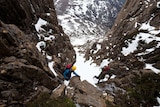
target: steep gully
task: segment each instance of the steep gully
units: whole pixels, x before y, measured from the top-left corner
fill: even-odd
[[[61,85],[61,79],[63,80],[62,72],[66,64],[74,62],[76,57],[75,53],[68,37],[63,31],[61,26],[58,25],[56,14],[53,5],[53,1],[49,0],[43,1],[44,0],[32,1],[20,1],[6,0],[0,2],[1,6],[1,11],[0,34],[0,66],[0,92],[0,104],[3,106],[22,106],[36,98],[40,93],[47,92],[53,97],[64,97],[63,93],[67,89],[68,95],[72,100],[80,105],[85,106],[91,105],[97,107],[106,107],[106,105],[121,105],[125,106],[132,105],[138,106],[139,105],[152,105],[157,104],[155,97],[160,92],[159,85],[160,84],[155,81],[159,81],[159,75],[154,73],[150,70],[146,70],[142,69],[140,70],[134,69],[131,73],[125,72],[128,67],[126,64],[121,61],[116,61],[111,63],[112,67],[121,72],[116,79],[104,82],[98,86],[106,92],[109,94],[105,94],[95,88],[86,81],[81,82],[78,77],[72,78],[68,87]],[[41,26],[40,30],[37,32],[33,25],[42,19],[47,21],[46,25]],[[149,90],[145,90],[145,83],[148,87],[151,83],[153,90],[150,99],[146,99],[146,94]],[[54,61],[53,65],[55,72],[59,75],[58,79],[48,67],[48,62],[51,62]],[[132,95],[141,95],[143,90],[145,92],[143,96],[140,100],[136,100],[137,96],[132,97]],[[37,41],[38,43],[42,42],[42,45],[39,45],[41,49],[41,54],[36,47]],[[153,12],[157,14],[158,9],[151,8],[151,14]],[[16,17],[15,21],[11,18],[15,16]],[[125,3],[127,4],[132,2],[129,1]],[[62,89],[62,91],[58,91],[58,89]],[[16,4],[15,7],[11,4]],[[141,64],[138,60],[138,65]],[[138,2],[136,0],[132,3]],[[62,93],[57,95],[58,92]],[[89,86],[86,89],[85,86]],[[138,90],[140,91],[135,91],[134,89]],[[104,101],[110,101],[107,103]],[[151,6],[155,6],[155,4]],[[154,18],[155,20],[158,18]],[[133,66],[137,66],[137,64]],[[84,101],[84,97],[86,98]]]

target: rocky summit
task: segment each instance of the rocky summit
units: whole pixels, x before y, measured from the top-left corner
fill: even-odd
[[[0,107],[118,107],[137,107],[139,106],[144,107],[159,106],[160,92],[160,64],[160,18],[160,0],[127,0],[118,15],[112,28],[103,36],[103,40],[98,40],[92,45],[87,47],[85,55],[86,60],[91,60],[99,66],[105,59],[109,61],[110,70],[113,76],[111,79],[101,81],[93,86],[92,84],[85,80],[81,80],[79,76],[71,78],[69,81],[64,80],[63,71],[68,63],[73,64],[76,62],[76,53],[71,43],[68,35],[63,30],[63,26],[59,25],[54,5],[55,4],[53,0],[29,0],[25,1],[19,0],[1,0],[0,3]],[[95,0],[96,5],[101,3]],[[73,4],[78,2],[74,0]],[[91,4],[88,8],[92,8]],[[88,12],[88,14],[95,15]],[[68,0],[65,1],[69,3]]]

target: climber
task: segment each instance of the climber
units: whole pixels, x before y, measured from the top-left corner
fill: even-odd
[[[100,80],[105,78],[105,75],[108,74],[109,75],[108,80],[110,79],[112,75],[110,71],[110,67],[109,66],[105,66],[102,68],[102,72],[98,75],[100,76],[93,76],[98,79],[98,84]]]
[[[66,66],[66,70],[65,68],[63,75],[66,81],[67,79],[67,81],[70,80],[71,76],[71,73],[75,74],[75,76],[80,76],[74,71],[76,70],[76,66],[71,66],[73,65],[69,64]]]

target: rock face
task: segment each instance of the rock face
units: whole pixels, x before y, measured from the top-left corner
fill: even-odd
[[[0,55],[1,55],[0,64],[0,86],[1,96],[0,98],[1,102],[5,102],[7,104],[12,105],[12,104],[15,100],[17,104],[21,102],[21,103],[31,98],[32,95],[37,93],[36,89],[37,89],[38,86],[43,86],[51,90],[57,87],[59,83],[53,74],[49,69],[47,65],[47,63],[45,59],[38,51],[35,46],[35,45],[26,34],[25,34],[14,25],[7,25],[1,22],[0,23],[0,45],[1,50]]]
[[[100,42],[95,43],[91,48],[86,54],[86,57],[91,56],[96,63],[99,64],[101,63],[103,59],[105,59],[109,58],[115,60],[120,60],[123,62],[129,63],[128,64],[129,69],[133,63],[136,62],[140,61],[141,58],[145,63],[149,63],[154,64],[155,67],[158,68],[158,64],[159,62],[157,53],[159,52],[159,40],[158,42],[159,37],[159,33],[154,34],[149,29],[150,28],[142,28],[148,24],[148,25],[152,26],[153,30],[158,31],[159,31],[159,27],[160,25],[159,23],[160,9],[157,5],[159,4],[159,2],[151,1],[147,1],[135,0],[131,2],[130,0],[127,0],[120,12],[114,24],[111,29],[106,35],[106,37],[104,41],[99,43]],[[130,49],[134,51],[130,52],[127,49],[134,41],[135,38],[138,42],[137,38],[139,37],[139,33],[144,35],[148,34],[152,34],[154,35],[150,35],[151,38],[154,37],[158,39],[154,39],[150,41],[152,42],[146,42],[146,40],[142,38],[143,39],[139,39],[139,41],[137,44],[135,49]],[[97,51],[96,47],[97,45],[101,45],[101,49]],[[154,51],[147,53],[148,50],[155,48]],[[125,50],[125,48],[128,53],[124,55],[123,51]],[[131,68],[133,69],[134,67],[139,68],[139,66],[135,66]],[[146,38],[147,40],[147,36],[145,36]],[[142,54],[145,53],[147,54]]]
[[[109,64],[114,71],[113,72],[116,76],[116,78],[110,80],[99,84],[98,85],[101,89],[114,97],[113,105],[120,105],[124,107],[133,106],[135,107],[140,105],[145,106],[151,106],[158,105],[156,98],[159,96],[159,84],[158,82],[160,77],[159,73],[160,71],[159,66],[160,56],[159,51],[160,53],[160,25],[159,21],[160,15],[160,5],[159,7],[160,1],[158,0],[149,1],[143,0],[127,0],[120,12],[114,24],[111,29],[106,35],[103,42],[97,42],[93,44],[91,48],[87,51],[86,56],[88,60],[91,56],[95,63],[100,64],[105,59],[113,59]],[[151,70],[150,71],[151,67],[157,68]],[[146,93],[150,93],[149,97]],[[102,47],[98,50],[97,47]]]
[[[82,106],[89,107],[87,106],[100,107],[107,107],[107,104],[106,106],[105,100],[109,100],[109,99],[111,100],[112,99],[108,97],[110,96],[105,96],[104,93],[103,93],[95,87],[86,81],[81,81],[80,78],[75,76],[76,77],[71,78],[71,79],[68,86],[67,86],[63,84],[61,85],[52,92],[51,99],[64,98],[66,96],[71,99],[78,105],[84,107]]]
[[[98,84],[99,88],[107,93],[111,96],[113,96],[113,100],[108,103],[108,106],[112,106],[115,105],[119,106],[120,105],[123,107],[133,106],[135,107],[140,105],[145,106],[150,106],[159,105],[156,98],[159,96],[159,90],[160,92],[159,86],[160,88],[160,83],[158,82],[156,82],[160,80],[160,75],[153,72],[154,71],[148,70],[141,70],[139,71],[135,70],[127,74],[123,75],[120,76],[103,83]]]
[[[61,65],[58,70],[59,71],[63,70],[66,63],[71,63],[75,62],[75,53],[68,37],[66,34],[64,34],[62,27],[59,25],[58,24],[57,16],[55,11],[54,4],[53,0],[48,0],[30,1],[6,0],[0,2],[1,7],[0,8],[0,19],[5,23],[14,24],[20,28],[23,31],[29,35],[32,41],[37,43],[38,42],[43,40],[42,38],[38,38],[37,34],[38,32],[38,35],[43,35],[43,37],[47,37],[50,35],[54,35],[55,37],[55,39],[51,41],[44,41],[50,43],[49,44],[49,46],[45,47],[46,53],[50,55],[50,56],[54,56],[53,60],[58,59],[58,65],[56,62],[55,67],[56,69],[57,67],[57,66]],[[40,18],[46,21],[47,23],[47,25],[42,26],[43,30],[41,31],[36,31],[35,26],[35,25],[39,19]],[[62,65],[59,63],[63,63]],[[47,32],[52,31],[49,33]]]
[[[50,69],[54,66],[56,68],[55,70],[61,77],[61,72],[62,72],[66,63],[71,63],[75,62],[75,53],[68,37],[63,31],[62,27],[58,25],[58,23],[53,3],[53,0],[24,1],[14,0],[2,0],[0,3],[0,105],[9,106],[22,106],[29,101],[36,97],[38,94],[48,90],[47,92],[50,92],[57,87],[60,83],[57,78]],[[35,31],[37,30],[35,25],[40,18],[48,22],[46,23],[48,24],[41,26],[43,29],[42,31]],[[42,41],[49,44],[47,47],[41,47],[41,51],[47,51],[42,55],[36,47],[38,42]],[[43,35],[43,37],[47,37],[54,34],[55,40],[48,40],[44,41],[44,39],[39,37],[39,35]],[[55,62],[53,66],[51,66],[49,70],[48,63],[50,61]],[[51,58],[47,59],[48,54]],[[50,29],[51,33],[48,33]],[[50,13],[50,15],[47,14]]]
[[[1,7],[0,8],[1,12],[0,14],[0,18],[3,22],[8,23],[14,24],[18,26],[20,28],[27,32],[29,30],[34,30],[34,28],[33,24],[37,22],[35,21],[38,20],[39,15],[41,15],[43,13],[48,13],[52,10],[49,9],[54,9],[53,1],[52,0],[48,0],[30,1],[31,0],[27,1],[11,0],[2,0],[0,3]],[[53,23],[58,24],[56,17],[56,15],[54,12],[55,18],[54,16],[52,20],[54,20]],[[28,33],[30,33],[29,31]]]
[[[67,87],[67,95],[76,102],[82,106],[86,106],[101,107],[106,107],[105,101],[103,97],[103,93],[95,87],[86,81],[81,81],[80,78],[76,77],[73,77],[70,82],[69,87],[68,89]]]

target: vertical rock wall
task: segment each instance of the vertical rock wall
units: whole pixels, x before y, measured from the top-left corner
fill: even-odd
[[[55,12],[53,0],[1,0],[0,3],[0,105],[9,106],[7,105],[16,106],[22,106],[24,103],[29,101],[40,93],[46,90],[51,91],[59,85],[59,82],[57,78],[49,68],[48,65],[49,60],[46,60],[46,55],[40,53],[36,47],[37,43],[43,40],[38,37],[38,35],[43,35],[43,37],[54,35],[55,39],[51,41],[44,41],[50,45],[41,50],[46,51],[46,54],[52,56],[51,61],[56,62],[50,67],[54,66],[55,70],[60,76],[63,71],[65,64],[75,62],[75,52],[70,42],[69,38],[63,31],[62,27],[58,25],[57,17]],[[36,31],[35,26],[35,25],[40,18],[44,20],[48,23],[43,27],[43,32]],[[49,33],[49,30],[53,31]]]

